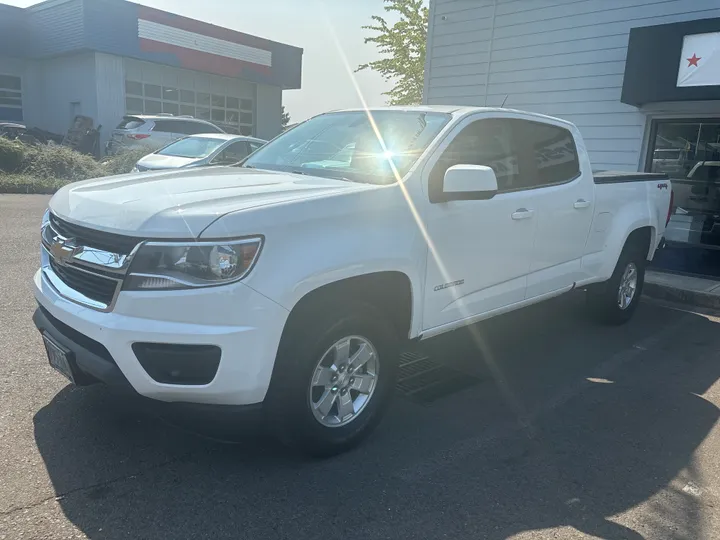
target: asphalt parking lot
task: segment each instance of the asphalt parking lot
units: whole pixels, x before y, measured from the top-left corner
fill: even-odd
[[[424,350],[434,358],[478,378],[477,384],[424,404],[399,395],[384,422],[368,442],[353,452],[323,462],[295,457],[266,438],[258,426],[235,427],[175,417],[159,417],[106,391],[105,387],[72,388],[49,367],[31,317],[35,304],[29,283],[38,263],[38,226],[49,197],[0,195],[0,539],[40,538],[143,539],[293,538],[389,538],[600,538],[713,539],[720,530],[720,431],[716,425],[720,410],[720,318],[645,302],[631,323],[619,328],[599,327],[585,318],[580,295],[566,297],[429,342]]]

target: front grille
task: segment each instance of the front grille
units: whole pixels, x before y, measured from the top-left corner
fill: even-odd
[[[87,246],[106,251],[123,255],[128,255],[141,241],[141,239],[134,237],[100,231],[73,224],[59,218],[51,213],[50,218],[51,226],[57,233],[66,238],[74,238],[76,245],[83,246]]]
[[[59,266],[51,256],[50,261],[50,266],[54,273],[70,288],[93,300],[97,301],[109,306],[112,302],[118,285],[117,281],[94,273],[90,273],[68,266]]]

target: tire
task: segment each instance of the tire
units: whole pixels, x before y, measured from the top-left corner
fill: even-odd
[[[631,319],[639,303],[644,283],[646,260],[641,250],[632,245],[626,245],[619,259],[613,274],[609,280],[588,290],[587,295],[587,302],[590,312],[595,319],[605,324],[616,325],[624,324]],[[635,276],[635,285],[631,294],[626,294],[621,298],[621,284],[627,293],[631,288],[633,271]],[[630,275],[629,282],[624,279]]]
[[[265,404],[267,422],[271,432],[283,443],[306,454],[316,457],[327,457],[349,450],[368,436],[378,424],[388,406],[393,393],[396,380],[399,343],[393,326],[379,311],[368,305],[358,305],[349,313],[337,310],[316,309],[324,314],[316,320],[302,323],[289,330],[289,335],[283,337]],[[351,374],[343,358],[354,358],[360,369]],[[338,378],[328,380],[329,373]],[[355,388],[361,386],[362,392]]]

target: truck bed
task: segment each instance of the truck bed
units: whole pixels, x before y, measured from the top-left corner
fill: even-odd
[[[667,174],[663,173],[649,173],[639,172],[617,171],[597,171],[592,173],[595,184],[625,183],[630,182],[659,181],[668,180],[669,178]]]

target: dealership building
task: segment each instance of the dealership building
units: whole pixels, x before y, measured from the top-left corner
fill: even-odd
[[[720,24],[720,2],[716,0],[431,0],[424,96],[425,103],[507,107],[538,112],[567,119],[578,125],[595,169],[666,172],[673,178],[677,208],[666,236],[678,246],[695,246],[705,250],[720,249]],[[713,260],[720,277],[720,251],[715,251]],[[689,258],[694,250],[684,250]]]
[[[211,121],[229,131],[269,139],[281,131],[282,90],[301,88],[302,49],[122,0],[51,0],[23,9],[0,4],[0,121],[11,121],[61,134],[67,131],[76,115],[92,117],[95,126],[102,125],[101,140],[103,144],[125,114],[158,114],[187,115]]]

